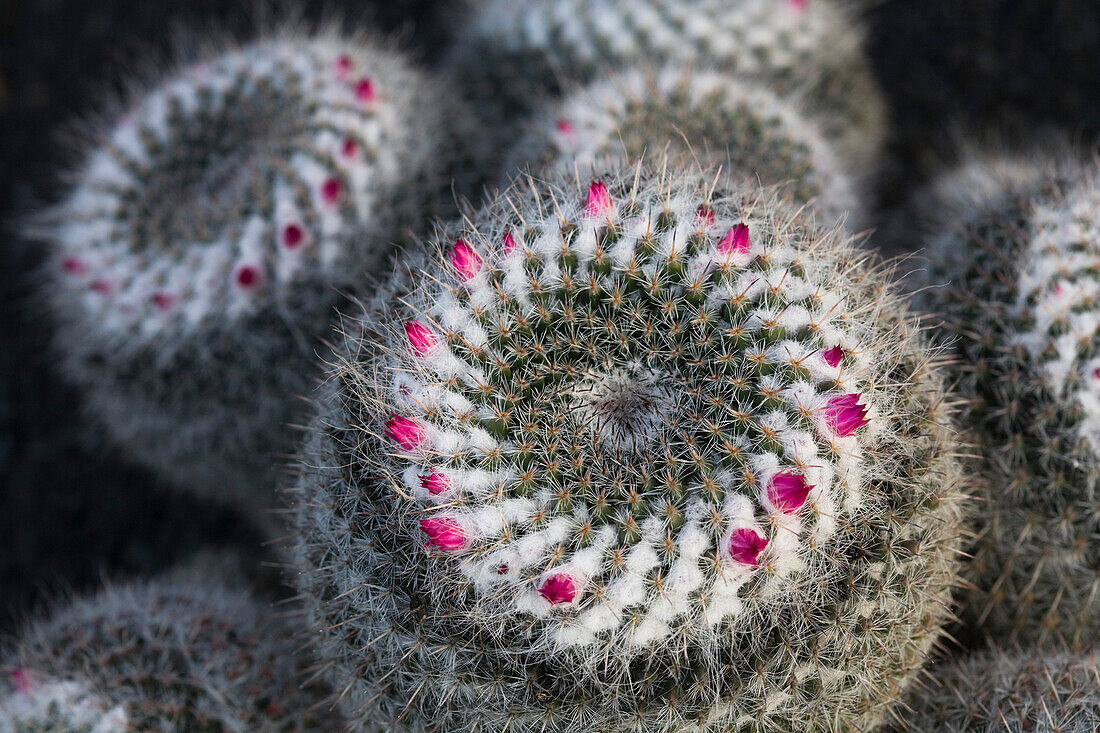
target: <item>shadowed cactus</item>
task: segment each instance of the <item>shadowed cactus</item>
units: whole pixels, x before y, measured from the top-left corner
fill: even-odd
[[[669,66],[649,72],[634,70],[612,75],[568,96],[530,123],[504,170],[517,171],[528,165],[537,171],[554,165],[587,168],[615,158],[635,160],[646,154],[667,155],[683,163],[703,161],[719,163],[730,176],[769,185],[784,184],[784,192],[797,202],[813,202],[830,222],[861,208],[855,179],[860,172],[849,167],[850,163],[837,156],[819,121],[803,114],[794,98],[781,99],[767,89],[722,72],[697,72],[683,67]]]
[[[449,66],[458,83],[469,90],[486,118],[496,122],[521,117],[543,104],[546,97],[558,95],[572,83],[598,81],[619,70],[641,66],[659,66],[669,62],[718,69],[758,81],[781,94],[801,93],[811,111],[824,113],[828,136],[839,141],[839,152],[860,172],[873,164],[884,136],[884,107],[862,51],[862,35],[847,12],[831,0],[583,0],[471,0],[470,17],[464,19]]]
[[[211,733],[238,731],[337,731],[340,721],[326,712],[312,712],[319,699],[319,686],[299,687],[302,659],[294,627],[239,587],[243,581],[226,560],[203,555],[204,560],[156,580],[112,587],[26,626],[17,638],[14,649],[0,658],[0,733],[119,733],[123,731],[200,731]]]
[[[301,410],[297,395],[309,392],[317,339],[327,334],[338,291],[352,286],[361,272],[379,267],[406,226],[425,222],[453,199],[451,180],[457,149],[449,136],[464,128],[457,105],[444,91],[388,48],[327,32],[308,36],[290,30],[171,72],[155,88],[134,96],[124,114],[95,140],[66,199],[34,231],[53,246],[43,288],[55,311],[57,352],[65,374],[86,390],[88,410],[135,456],[176,485],[234,501],[263,505],[273,501],[276,455],[290,452],[294,441],[285,427]]]
[[[1100,197],[1095,164],[1081,164],[1062,154],[1054,156],[979,156],[935,184],[916,208],[930,232],[928,286],[922,295],[925,307],[943,315],[945,337],[954,340],[960,394],[968,401],[967,418],[980,451],[977,472],[983,479],[980,535],[970,567],[974,589],[967,594],[968,617],[975,627],[999,640],[1063,642],[1075,647],[1091,646],[1100,631],[1100,501],[1100,312],[1096,307],[1100,289]]]
[[[1100,659],[1095,652],[1082,654],[1026,649],[1012,652],[997,650],[932,669],[932,682],[918,691],[911,701],[913,712],[905,715],[906,730],[942,733],[1092,733],[1100,728]]]
[[[920,668],[946,617],[958,550],[959,476],[940,374],[905,308],[841,230],[815,230],[773,192],[715,181],[714,172],[658,173],[617,169],[579,188],[560,177],[545,185],[529,181],[502,195],[465,224],[443,232],[436,252],[412,261],[346,330],[345,342],[300,459],[295,528],[300,587],[321,642],[323,667],[352,723],[369,730],[526,731],[804,730],[871,729]]]

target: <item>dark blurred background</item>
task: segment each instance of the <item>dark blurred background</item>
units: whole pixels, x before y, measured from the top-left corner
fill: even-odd
[[[73,154],[65,146],[64,123],[92,111],[135,70],[171,58],[172,43],[194,31],[225,30],[247,37],[258,16],[296,14],[315,20],[341,13],[350,26],[371,27],[394,37],[426,65],[441,57],[453,3],[448,0],[365,0],[283,3],[261,14],[255,4],[210,0],[0,0],[0,632],[11,630],[22,616],[60,591],[85,589],[108,577],[151,573],[207,545],[257,546],[261,536],[239,515],[171,492],[103,446],[96,430],[80,419],[79,396],[59,382],[51,368],[45,319],[32,298],[29,277],[40,254],[16,237],[18,217],[61,196],[59,173]],[[949,161],[960,133],[1012,142],[1059,129],[1087,146],[1100,132],[1100,3],[1096,0],[862,0],[874,70],[893,112],[894,131],[888,163],[878,190],[880,221],[886,222],[914,188]]]

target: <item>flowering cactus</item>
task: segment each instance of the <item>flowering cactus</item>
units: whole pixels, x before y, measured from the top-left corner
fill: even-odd
[[[1100,320],[1095,302],[1100,289],[1100,239],[1096,227],[1100,203],[1095,164],[1086,166],[1061,158],[1009,157],[975,158],[936,184],[917,208],[929,228],[930,267],[923,305],[944,317],[944,339],[954,342],[958,388],[968,404],[969,426],[980,457],[976,473],[983,478],[980,534],[970,568],[973,589],[965,597],[972,625],[1002,641],[1060,641],[1075,647],[1092,645],[1100,631],[1100,529],[1097,495],[1100,488]]]
[[[685,67],[668,66],[653,72],[631,70],[605,78],[558,102],[531,122],[505,169],[512,172],[527,166],[539,171],[553,165],[591,167],[616,156],[635,161],[647,153],[665,154],[682,161],[697,159],[719,162],[731,175],[769,184],[788,184],[784,190],[797,202],[814,201],[831,221],[860,208],[855,178],[861,173],[834,152],[833,141],[824,136],[825,125],[802,114],[794,98],[781,99],[765,88],[723,72],[695,72]]]
[[[0,658],[0,733],[47,731],[86,733],[119,733],[123,731],[336,731],[338,721],[328,714],[309,710],[319,700],[317,685],[302,688],[297,677],[304,665],[291,625],[236,586],[242,581],[227,571],[226,561],[206,555],[192,566],[156,580],[125,586],[112,586],[93,597],[79,600],[48,618],[31,623],[21,632],[14,649]]]
[[[1026,649],[1013,652],[995,650],[932,670],[933,684],[923,687],[910,701],[913,711],[905,716],[907,730],[953,733],[1093,733],[1100,729],[1100,656],[1095,652],[1076,654]]]
[[[862,51],[862,34],[847,12],[833,0],[535,0],[476,0],[470,17],[462,24],[449,65],[457,84],[467,88],[491,122],[523,116],[572,83],[601,80],[610,72],[644,65],[687,64],[729,71],[744,79],[753,78],[779,93],[804,92],[811,110],[824,112],[828,137],[840,141],[839,152],[857,171],[867,168],[876,158],[884,136],[884,107]]]
[[[342,356],[326,386],[301,459],[295,531],[300,586],[339,705],[357,727],[384,730],[647,731],[757,729],[871,729],[918,670],[947,615],[959,535],[957,463],[939,373],[902,303],[839,230],[815,230],[771,191],[716,182],[713,170],[667,175],[616,168],[577,191],[565,175],[503,194],[393,279],[358,322],[349,321]]]
[[[57,351],[67,376],[86,389],[88,408],[132,454],[175,484],[228,499],[270,503],[276,478],[274,455],[291,451],[294,438],[285,427],[300,411],[298,396],[312,389],[311,370],[319,337],[327,336],[338,290],[351,287],[362,270],[380,265],[403,227],[436,211],[436,204],[454,199],[449,174],[455,148],[447,138],[463,121],[449,95],[389,50],[327,33],[309,37],[287,32],[176,71],[134,102],[89,153],[66,200],[47,216],[39,233],[54,246],[43,289],[56,314]]]

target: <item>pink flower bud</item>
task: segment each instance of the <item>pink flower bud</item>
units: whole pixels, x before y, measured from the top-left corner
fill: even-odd
[[[438,495],[446,491],[449,487],[449,482],[444,476],[434,471],[426,475],[418,475],[421,487],[427,490],[433,495]]]
[[[705,228],[711,226],[715,223],[716,217],[715,212],[706,205],[701,205],[697,208],[696,215],[696,226],[700,228]]]
[[[808,0],[788,0],[790,7],[797,12],[801,12],[805,10],[808,6]]]
[[[859,428],[869,423],[867,416],[867,406],[859,404],[861,393],[851,393],[831,398],[824,409],[827,423],[838,437],[849,437]]]
[[[443,516],[437,516],[420,521],[420,527],[428,536],[430,545],[446,551],[452,551],[462,549],[466,543],[466,535],[460,524],[452,518]]]
[[[733,532],[729,542],[729,553],[735,561],[748,565],[758,566],[758,557],[770,541],[750,528],[740,528]]]
[[[162,291],[152,294],[151,300],[155,307],[161,311],[168,311],[173,307],[176,301],[175,296],[170,293]]]
[[[18,694],[27,694],[31,692],[36,683],[34,674],[29,670],[25,668],[16,668],[9,674]]]
[[[614,205],[610,195],[605,184],[602,180],[596,180],[590,183],[584,210],[585,215],[592,218],[597,218],[607,216],[612,213]]]
[[[515,249],[516,243],[514,238],[511,232],[506,232],[503,237],[502,247],[505,255],[510,254]]]
[[[287,225],[283,228],[282,237],[284,246],[289,249],[295,249],[303,243],[305,238],[305,230],[300,224],[292,223]]]
[[[575,580],[569,575],[564,573],[558,573],[547,578],[539,589],[539,593],[553,605],[572,602],[575,598],[577,592]]]
[[[405,330],[412,349],[416,356],[422,357],[428,354],[438,343],[438,339],[432,331],[418,321],[413,320],[405,323]]]
[[[261,269],[253,265],[243,265],[237,269],[235,276],[235,280],[240,289],[249,290],[259,285],[262,278],[262,274]]]
[[[724,238],[719,242],[718,247],[719,252],[724,255],[730,255],[736,253],[745,253],[749,251],[750,244],[748,227],[744,223],[741,223],[731,228]]]
[[[355,86],[355,94],[357,99],[363,103],[371,103],[375,101],[376,97],[376,92],[372,80],[368,77],[364,77],[357,82]]]
[[[344,157],[349,159],[353,158],[358,154],[359,148],[358,144],[355,139],[349,137],[344,139],[341,146],[341,152]]]
[[[97,279],[91,282],[89,286],[91,290],[101,295],[109,295],[113,290],[113,286],[110,280],[104,279]]]
[[[571,122],[564,118],[559,118],[556,122],[556,127],[558,131],[564,134],[568,134],[573,132],[575,128]]]
[[[779,472],[773,476],[769,488],[768,496],[771,503],[779,511],[785,514],[794,514],[803,506],[809,493],[814,487],[807,482],[803,475],[790,472]]]
[[[352,69],[352,60],[349,55],[344,54],[337,58],[335,65],[335,67],[338,78],[345,78]]]
[[[66,257],[62,263],[62,268],[65,273],[72,275],[85,275],[88,271],[88,266],[83,260],[77,257]]]
[[[834,368],[839,365],[845,353],[845,351],[839,346],[835,346],[822,352],[822,358],[828,366]]]
[[[450,254],[451,263],[462,280],[467,281],[473,278],[480,272],[482,264],[481,258],[473,248],[463,239],[458,239],[452,248]]]
[[[321,190],[322,198],[326,204],[331,205],[335,204],[340,198],[343,188],[342,181],[338,178],[329,178],[322,183]]]
[[[423,429],[417,422],[394,413],[386,424],[386,435],[404,450],[413,450],[418,447],[425,437]]]

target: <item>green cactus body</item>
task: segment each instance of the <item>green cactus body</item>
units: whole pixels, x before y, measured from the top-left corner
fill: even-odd
[[[557,96],[572,83],[595,82],[620,69],[675,63],[715,68],[763,83],[781,94],[800,93],[814,113],[821,112],[828,125],[827,136],[838,141],[839,152],[859,171],[868,168],[876,158],[884,136],[884,107],[862,52],[862,35],[845,10],[829,0],[630,0],[478,0],[462,29],[450,65],[456,79],[486,110],[486,116],[496,120],[518,118],[539,107],[547,96]]]
[[[768,185],[785,184],[784,192],[797,202],[812,202],[830,221],[860,209],[854,172],[835,154],[818,121],[804,116],[793,98],[781,99],[765,88],[740,81],[736,76],[721,72],[700,72],[673,65],[654,71],[627,71],[593,83],[555,105],[550,111],[537,117],[519,143],[506,170],[517,171],[527,165],[538,171],[553,165],[591,167],[616,157],[634,161],[647,154],[667,155],[674,162],[713,161],[720,165],[729,176]]]
[[[974,589],[967,594],[968,617],[976,628],[1000,640],[1063,642],[1075,647],[1091,646],[1100,631],[1100,505],[1100,323],[1095,300],[1100,293],[1100,240],[1096,230],[1100,199],[1094,168],[1059,159],[1001,157],[975,160],[937,183],[920,208],[936,233],[928,240],[932,263],[924,297],[927,308],[944,315],[945,334],[956,342],[958,387],[967,402],[969,426],[980,449],[977,471],[983,479],[979,537],[970,568]]]
[[[88,409],[131,454],[176,485],[231,500],[263,505],[273,502],[276,458],[292,451],[293,437],[285,427],[301,412],[299,395],[309,392],[317,341],[328,333],[338,291],[353,286],[352,274],[381,265],[404,226],[427,219],[453,197],[449,166],[457,154],[447,137],[463,125],[456,101],[389,49],[324,32],[307,37],[289,31],[175,71],[150,91],[139,96],[89,153],[67,198],[35,232],[54,246],[42,291],[54,307],[57,351],[64,372],[86,391]]]
[[[0,733],[117,733],[129,731],[192,731],[206,733],[257,731],[336,731],[339,721],[329,714],[310,710],[319,703],[318,685],[300,687],[299,672],[304,669],[296,628],[237,586],[240,580],[215,563],[203,562],[156,580],[108,588],[93,597],[78,600],[48,618],[28,624],[0,665],[7,679],[0,681]]]
[[[323,663],[349,717],[362,730],[528,731],[803,730],[871,729],[919,668],[947,616],[959,535],[957,466],[941,380],[906,310],[840,231],[813,229],[772,191],[718,182],[713,170],[667,175],[618,168],[579,191],[565,178],[519,186],[443,237],[447,250],[422,257],[348,327],[346,344],[301,457],[295,528],[300,587],[321,640]]]
[[[912,697],[912,713],[906,715],[906,731],[937,733],[1093,733],[1100,729],[1100,659],[1095,652],[1079,654],[1025,648],[1017,651],[996,650],[933,669],[933,682]]]

